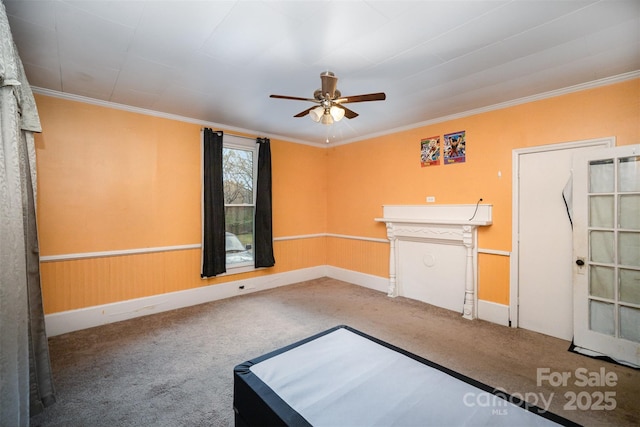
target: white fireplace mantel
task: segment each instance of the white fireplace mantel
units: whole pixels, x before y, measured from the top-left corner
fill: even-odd
[[[448,260],[458,268],[464,267],[464,292],[463,317],[467,319],[474,319],[477,315],[477,277],[475,273],[477,262],[477,227],[492,225],[492,205],[486,204],[461,204],[457,205],[383,205],[383,217],[374,219],[387,225],[387,236],[390,242],[390,271],[388,295],[394,297],[399,295],[399,287],[396,281],[399,267],[406,264],[400,259],[403,255],[398,248],[398,241],[427,242],[431,244],[462,245],[465,249],[463,259]],[[423,262],[429,267],[436,263],[435,257],[427,253]],[[423,279],[428,282],[429,277]]]

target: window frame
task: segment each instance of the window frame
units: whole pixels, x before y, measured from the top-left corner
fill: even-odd
[[[232,135],[223,134],[223,149],[235,149],[249,151],[253,152],[252,179],[253,184],[252,193],[252,204],[233,204],[227,205],[226,200],[224,205],[226,213],[227,206],[249,206],[253,207],[252,227],[252,252],[255,247],[255,220],[256,198],[259,145],[254,139]],[[253,252],[253,261],[249,261],[235,264],[226,264],[226,274],[236,274],[248,272],[255,270],[255,253]],[[225,232],[226,230],[226,218],[225,220]]]

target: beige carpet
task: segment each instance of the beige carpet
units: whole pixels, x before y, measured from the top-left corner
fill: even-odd
[[[31,420],[31,426],[233,426],[233,367],[237,364],[337,325],[345,324],[492,386],[533,399],[542,397],[551,403],[551,411],[584,425],[640,426],[640,371],[571,353],[568,342],[524,330],[504,327],[479,320],[468,321],[456,313],[404,298],[389,298],[385,294],[324,277],[316,280],[76,332],[50,338],[50,349],[58,402]],[[590,375],[603,369],[617,376],[616,386],[576,386],[575,370],[583,367]],[[537,368],[548,368],[551,373],[572,373],[566,386],[537,385]],[[580,410],[588,397],[594,404],[600,391],[614,398],[615,410]],[[574,409],[564,410],[572,393],[583,396]]]

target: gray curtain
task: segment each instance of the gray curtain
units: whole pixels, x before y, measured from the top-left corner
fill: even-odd
[[[35,150],[33,133],[41,131],[40,123],[32,93],[26,79],[22,65],[12,38],[4,4],[0,2],[0,379],[0,426],[28,426],[30,416],[55,401],[41,296],[35,201],[36,197]]]

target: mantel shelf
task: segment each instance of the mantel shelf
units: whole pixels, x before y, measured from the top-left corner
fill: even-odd
[[[440,225],[483,226],[487,226],[492,224],[492,220],[469,220],[443,219],[434,219],[412,218],[388,218],[375,218],[375,221],[380,222],[397,223],[401,223],[422,224],[427,225],[431,224],[436,225]]]
[[[375,221],[391,223],[436,224],[447,225],[465,225],[486,226],[492,224],[492,205],[488,204],[452,204],[450,205],[383,205],[383,218],[375,218]]]

